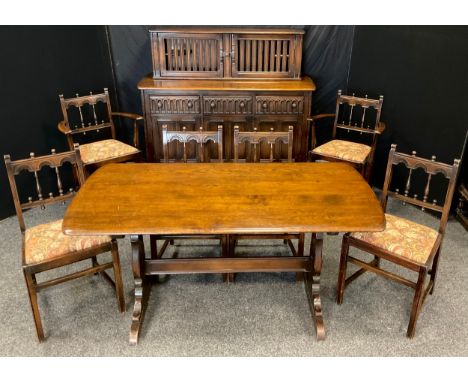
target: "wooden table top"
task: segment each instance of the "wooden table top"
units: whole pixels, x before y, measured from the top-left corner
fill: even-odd
[[[106,165],[91,175],[71,203],[63,220],[63,229],[66,234],[78,235],[183,234],[277,233],[288,232],[330,232],[379,231],[384,229],[385,221],[382,209],[374,193],[358,172],[347,164],[339,163],[188,163],[163,164],[159,163],[127,163]]]

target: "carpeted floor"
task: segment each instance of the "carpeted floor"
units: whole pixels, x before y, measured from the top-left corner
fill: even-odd
[[[130,264],[130,244],[128,239],[119,241],[124,280],[127,311],[123,315],[118,312],[113,290],[98,276],[83,278],[43,290],[38,297],[47,340],[38,344],[20,264],[20,233],[16,216],[0,222],[0,322],[1,328],[0,355],[5,356],[468,356],[468,234],[456,220],[449,220],[435,293],[428,297],[419,319],[415,338],[410,340],[405,337],[413,294],[411,289],[370,274],[364,275],[346,288],[344,304],[339,306],[334,302],[341,240],[341,236],[325,236],[322,282],[322,295],[327,337],[324,342],[316,343],[312,321],[302,283],[296,283],[292,273],[253,274],[239,274],[234,284],[224,284],[220,275],[200,275],[170,276],[153,285],[139,343],[135,348],[128,345],[128,335],[131,318],[133,282]],[[281,241],[244,242],[236,249],[240,253],[288,254],[288,250]],[[414,208],[391,201],[388,211],[434,227],[438,226],[435,218]],[[171,251],[176,250],[179,256],[198,254],[219,254],[219,249],[211,242],[177,242]],[[64,207],[57,207],[27,212],[27,223],[33,224],[63,217]]]

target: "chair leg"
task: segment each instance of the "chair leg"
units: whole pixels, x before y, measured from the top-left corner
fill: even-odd
[[[304,256],[305,235],[304,233],[300,233],[299,236],[298,243],[297,256]],[[296,272],[296,281],[303,281],[304,279],[304,272]]]
[[[23,271],[28,291],[29,298],[37,333],[38,339],[39,341],[43,341],[45,339],[38,305],[37,298],[37,294],[35,286],[36,284],[34,275],[31,274],[25,271]]]
[[[337,304],[342,304],[343,300],[345,285],[346,277],[347,263],[348,259],[347,259],[349,251],[349,242],[348,238],[345,234],[343,237],[341,255],[340,259],[339,272],[337,288],[337,295],[336,300]]]
[[[118,303],[118,307],[120,312],[125,312],[125,302],[122,279],[120,262],[117,242],[113,241],[111,246],[111,250],[113,261],[114,278],[115,280],[116,295]]]
[[[98,263],[97,258],[98,257],[94,256],[91,258],[92,264],[93,268],[94,267],[98,266]],[[98,275],[100,273],[96,272],[98,273],[94,273],[94,275]]]
[[[438,268],[439,261],[440,255],[440,251],[441,249],[440,246],[433,260],[432,266],[430,272],[431,276],[430,279],[432,283],[432,285],[428,293],[432,295],[434,290],[436,280],[436,276]]]
[[[422,304],[424,294],[423,292],[424,284],[427,272],[426,268],[420,268],[419,275],[415,291],[409,323],[407,331],[407,338],[413,338],[415,333],[416,323]]]

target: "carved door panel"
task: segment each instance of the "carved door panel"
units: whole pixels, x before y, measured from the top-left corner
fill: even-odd
[[[234,147],[233,136],[234,126],[239,126],[240,130],[252,130],[253,126],[253,118],[250,116],[222,116],[218,117],[214,116],[205,117],[204,126],[209,130],[216,130],[219,124],[223,126],[223,153],[225,161],[232,161],[234,153]],[[211,150],[212,155],[216,155],[212,148]],[[243,150],[241,154],[244,154]]]
[[[162,125],[167,125],[168,131],[182,131],[184,126],[189,131],[198,130],[201,125],[201,118],[198,116],[186,116],[166,118],[162,116],[157,117],[153,117],[154,134],[153,139],[156,154],[154,159],[157,161],[163,161],[162,130]],[[183,161],[182,160],[183,156],[183,144],[179,142],[175,141],[168,144],[169,158]],[[190,160],[196,160],[197,156],[197,148],[195,142],[189,142],[186,147],[187,149],[187,158]]]
[[[295,160],[299,151],[300,147],[298,144],[297,137],[300,136],[299,132],[301,125],[297,117],[291,116],[257,116],[256,119],[255,126],[258,131],[269,131],[272,129],[275,131],[287,132],[290,125],[293,126],[294,130],[293,143],[293,160]],[[274,158],[279,159],[286,160],[288,156],[287,145],[280,142],[274,146]],[[270,149],[267,144],[262,142],[260,149],[260,159],[269,159]]]

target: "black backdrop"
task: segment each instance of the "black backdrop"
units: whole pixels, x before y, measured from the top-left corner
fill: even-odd
[[[313,78],[318,87],[313,97],[313,113],[333,111],[337,89],[371,96],[384,95],[383,119],[389,127],[378,145],[373,181],[376,186],[381,186],[389,144],[396,143],[403,152],[414,149],[424,156],[437,155],[440,160],[449,162],[460,155],[466,130],[462,114],[468,103],[466,65],[468,61],[468,27],[420,27],[308,26],[304,41],[303,72]],[[61,115],[57,94],[72,96],[76,92],[99,91],[106,86],[116,98],[114,107],[124,111],[141,112],[140,96],[136,86],[141,78],[151,72],[151,56],[147,26],[71,27],[0,27],[0,41],[3,56],[0,62],[0,121],[1,125],[0,154],[10,153],[13,158],[23,158],[32,151],[45,155],[53,146],[59,151],[67,149],[65,138],[55,129]],[[0,164],[0,218],[12,215],[14,211],[4,166]]]

